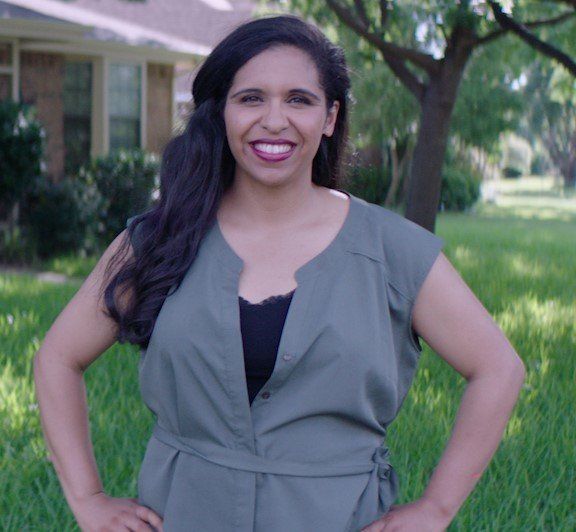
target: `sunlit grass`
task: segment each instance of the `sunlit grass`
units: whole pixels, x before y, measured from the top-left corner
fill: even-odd
[[[527,375],[523,390],[494,459],[451,526],[449,530],[508,531],[567,531],[576,529],[576,511],[572,500],[576,481],[576,454],[573,403],[576,364],[574,360],[576,341],[576,198],[564,198],[552,181],[533,179],[503,183],[496,204],[480,204],[469,214],[442,213],[438,218],[436,232],[446,240],[445,253],[503,330],[526,365]],[[426,346],[420,361],[418,374],[400,415],[391,428],[390,441],[395,453],[394,463],[402,476],[402,502],[418,497],[437,462],[450,431],[465,381]],[[545,196],[530,195],[540,189]]]
[[[572,222],[576,221],[576,191],[565,190],[557,178],[533,176],[520,179],[504,179],[486,182],[484,187],[495,191],[495,203],[480,203],[474,210],[477,214],[495,217],[506,217]]]
[[[97,257],[81,258],[72,254],[51,259],[43,263],[42,269],[51,271],[63,274],[69,277],[86,277],[94,267],[97,261]]]
[[[574,402],[576,326],[576,199],[564,198],[551,186],[540,191],[545,199],[530,194],[544,181],[517,181],[504,184],[505,190],[495,205],[480,205],[470,214],[440,213],[435,231],[446,240],[444,252],[495,319],[525,363],[528,372],[524,388],[494,459],[449,529],[453,531],[570,531],[576,529],[576,515],[573,501],[576,482],[576,454],[574,421]],[[30,276],[0,275],[0,442],[0,530],[77,530],[44,447],[34,392],[31,361],[47,329],[77,289],[78,283],[58,285],[41,282]],[[91,429],[97,460],[106,490],[114,496],[136,496],[136,476],[153,419],[139,396],[137,377],[137,348],[115,345],[96,362],[86,372]],[[425,345],[416,378],[397,420],[390,426],[389,439],[393,464],[400,478],[400,504],[420,496],[450,434],[465,381]],[[62,273],[89,272],[94,263],[70,258],[52,264]]]

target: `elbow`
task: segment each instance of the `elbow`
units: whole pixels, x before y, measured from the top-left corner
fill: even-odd
[[[497,357],[497,363],[485,364],[474,373],[469,376],[468,381],[487,378],[491,380],[499,381],[508,388],[521,388],[525,381],[527,371],[524,363],[518,354],[513,350],[506,352],[506,356]]]
[[[523,383],[525,379],[526,375],[526,368],[524,362],[516,352],[514,352],[511,358],[510,365],[510,369],[511,373],[515,375]]]
[[[505,378],[508,384],[512,388],[516,388],[519,392],[525,382],[527,371],[524,363],[515,351],[508,362],[501,368],[500,372],[503,378]]]
[[[523,382],[526,375],[526,368],[522,359],[511,345],[509,345],[503,349],[499,357],[498,370],[501,373],[505,375],[514,377]]]

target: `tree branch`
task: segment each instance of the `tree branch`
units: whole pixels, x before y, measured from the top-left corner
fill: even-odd
[[[576,0],[551,0],[557,3],[564,3],[570,5],[576,9]]]
[[[383,57],[388,66],[400,81],[415,97],[420,102],[423,100],[426,89],[426,84],[421,81],[415,74],[408,69],[403,60],[402,60],[397,57],[380,50]]]
[[[527,26],[517,22],[511,17],[503,12],[502,8],[499,3],[493,0],[489,0],[489,4],[494,14],[496,21],[505,29],[513,32],[532,47],[544,54],[556,60],[571,72],[572,75],[576,77],[576,62],[564,52],[557,48],[543,41],[532,33],[528,31]],[[573,16],[576,12],[570,14]]]
[[[567,12],[550,19],[532,21],[524,23],[523,26],[527,28],[534,28],[553,25],[563,22],[574,16],[576,12]],[[474,46],[481,45],[492,41],[504,35],[510,31],[509,28],[501,28],[490,33],[482,37],[480,37],[474,42]]]
[[[356,11],[361,22],[367,31],[370,27],[370,21],[367,15],[367,13],[364,5],[363,0],[354,0]]]
[[[416,66],[425,70],[428,74],[432,75],[436,74],[439,69],[439,62],[432,56],[416,50],[402,47],[386,41],[381,37],[376,34],[365,29],[362,23],[353,14],[349,9],[344,6],[337,0],[327,0],[327,3],[341,21],[381,51],[385,56],[390,59],[394,57],[402,61],[409,61]]]

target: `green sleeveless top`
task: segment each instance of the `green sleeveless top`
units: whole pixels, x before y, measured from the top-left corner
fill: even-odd
[[[138,475],[138,501],[163,516],[165,532],[356,532],[386,513],[398,495],[398,479],[385,443],[387,427],[396,417],[413,379],[422,347],[412,327],[411,314],[417,294],[445,241],[394,212],[347,193],[351,200],[346,220],[331,244],[295,272],[297,285],[285,322],[272,375],[250,405],[247,390],[239,316],[238,287],[243,261],[226,241],[216,220],[203,238],[197,256],[179,288],[167,297],[156,320],[148,348],[140,353],[139,376],[142,399],[157,419]],[[134,235],[133,246],[138,246],[138,233]]]

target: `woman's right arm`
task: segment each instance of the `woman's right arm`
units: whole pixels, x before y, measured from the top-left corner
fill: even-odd
[[[109,530],[150,530],[147,521],[161,530],[161,520],[152,510],[137,504],[135,499],[115,499],[106,495],[98,472],[90,436],[85,383],[82,375],[88,366],[115,343],[118,331],[117,324],[104,314],[105,305],[100,294],[106,266],[128,233],[125,229],[108,247],[91,273],[51,326],[34,358],[34,378],[43,432],[50,455],[67,501],[81,528],[86,531]],[[128,291],[118,304],[123,305],[131,295]],[[124,260],[132,256],[131,246]]]

